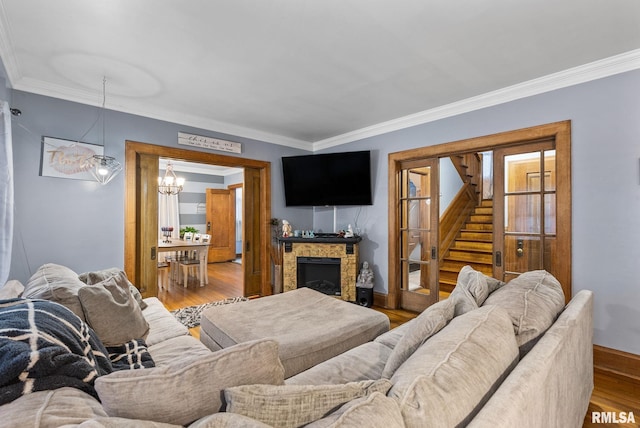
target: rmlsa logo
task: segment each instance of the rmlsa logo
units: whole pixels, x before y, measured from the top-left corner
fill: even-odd
[[[635,423],[635,417],[633,412],[592,412],[591,423]]]

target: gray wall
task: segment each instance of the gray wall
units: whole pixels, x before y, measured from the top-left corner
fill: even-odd
[[[385,293],[387,289],[387,171],[386,160],[389,153],[418,147],[427,146],[565,120],[572,120],[572,160],[573,294],[585,288],[595,291],[595,321],[594,340],[596,344],[640,355],[640,280],[636,270],[640,257],[640,72],[636,70],[462,115],[358,141],[325,151],[343,151],[373,149],[374,169],[374,205],[362,208],[339,208],[338,224],[353,223],[355,216],[359,215],[359,226],[365,230],[366,239],[361,245],[361,260],[367,260],[374,265],[376,291]],[[325,221],[323,217],[316,215],[317,221]]]
[[[640,257],[640,96],[640,71],[633,71],[599,80],[343,145],[324,151],[372,150],[374,205],[363,207],[342,207],[337,210],[338,228],[345,228],[349,224],[359,228],[366,238],[361,245],[362,260],[367,260],[374,266],[376,291],[387,293],[387,157],[390,152],[443,143],[569,119],[572,123],[573,263],[573,293],[585,288],[595,291],[595,344],[640,354],[640,285],[635,269]],[[38,177],[41,135],[77,139],[95,118],[96,108],[35,95],[14,91],[12,106],[22,109],[23,115],[16,120],[25,127],[14,126],[14,144],[16,195],[16,231],[11,277],[25,281],[41,263],[55,262],[67,265],[77,271],[123,265],[123,247],[124,175],[104,187],[91,182]],[[332,229],[333,209],[284,208],[280,157],[304,153],[299,150],[248,140],[120,113],[108,112],[106,153],[123,160],[124,139],[177,147],[177,131],[230,139],[243,143],[243,157],[272,161],[272,217],[286,218],[298,229]],[[99,136],[90,134],[85,141],[99,143]]]
[[[122,267],[124,262],[124,173],[120,174],[105,186],[92,182],[39,176],[42,135],[64,139],[77,140],[86,132],[98,114],[98,108],[18,91],[12,91],[12,107],[21,108],[23,115],[13,121],[13,140],[16,202],[14,240],[10,278],[26,281],[42,264],[50,262],[65,265],[78,272],[113,266]],[[286,216],[296,223],[312,228],[312,210],[285,210],[280,157],[309,153],[301,150],[245,139],[108,110],[106,114],[106,135],[105,154],[115,157],[124,164],[124,141],[129,140],[166,146],[189,148],[177,145],[177,133],[184,132],[242,142],[241,157],[272,162],[272,216],[278,218]],[[101,129],[92,130],[82,141],[102,145]]]

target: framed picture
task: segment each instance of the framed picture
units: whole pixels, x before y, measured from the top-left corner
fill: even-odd
[[[94,155],[103,155],[105,147],[97,145],[68,140],[54,138],[44,136],[42,140],[40,171],[40,176],[86,180],[95,180],[90,172],[91,166],[86,160]]]

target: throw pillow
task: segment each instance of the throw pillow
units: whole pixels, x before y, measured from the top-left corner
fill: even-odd
[[[2,405],[2,426],[9,427],[51,427],[74,426],[94,417],[106,417],[106,414],[97,400],[79,389],[67,387],[57,389],[40,391],[24,395],[18,400]]]
[[[475,270],[470,266],[464,266],[459,273],[455,287],[449,298],[454,300],[456,306],[455,311],[455,317],[477,308],[483,304],[489,294],[504,285],[504,282],[498,280],[487,276],[482,273]]]
[[[382,375],[383,378],[390,378],[397,369],[410,356],[428,339],[442,329],[454,316],[455,305],[452,299],[446,299],[430,306],[419,315],[412,324],[412,328],[405,333],[394,348],[385,365]]]
[[[11,299],[20,297],[25,288],[20,281],[16,280],[8,280],[0,289],[0,300]]]
[[[289,428],[298,427],[322,418],[340,406],[354,399],[369,395],[375,392],[387,393],[391,386],[390,381],[383,379],[375,381],[371,380],[337,385],[250,385],[234,387],[225,389],[224,393],[227,404],[227,412],[240,414],[257,420],[271,426],[282,428]]]
[[[146,420],[181,425],[186,425],[198,419],[223,410],[222,391],[229,387],[256,383],[281,385],[284,381],[284,369],[278,357],[278,343],[272,340],[258,340],[243,343],[212,353],[208,357],[195,356],[190,364],[183,359],[165,365],[143,370],[115,372],[97,379],[95,387],[104,408],[109,416]]]
[[[128,285],[116,282],[116,278],[112,277],[103,282],[90,286],[81,287],[78,291],[78,297],[81,303],[87,322],[94,330],[105,346],[117,346],[134,339],[145,338],[149,331],[149,325],[145,319],[140,308],[131,295]]]
[[[518,361],[518,349],[510,319],[507,312],[497,306],[485,306],[454,318],[446,327],[415,351],[395,373],[391,379],[393,386],[387,395],[398,401],[406,426],[421,427],[427,423],[434,427],[465,427],[490,398]]]
[[[64,266],[51,263],[48,263],[40,267],[32,276],[25,285],[25,289],[22,297],[32,299],[42,299],[52,301],[61,304],[69,309],[84,321],[85,321],[83,310],[77,295],[79,289],[87,285],[79,280],[77,273]]]
[[[344,405],[337,411],[324,418],[305,426],[308,428],[338,428],[342,427],[346,428],[353,427],[384,428],[403,427],[405,426],[400,409],[396,400],[390,398],[379,392],[375,392],[368,396],[353,400]]]
[[[139,290],[129,281],[125,272],[118,268],[114,267],[97,271],[87,272],[78,275],[78,279],[88,285],[92,285],[100,283],[113,276],[119,284],[127,284],[132,295],[143,310],[148,306],[143,300]]]
[[[488,297],[484,304],[500,306],[505,309],[512,320],[521,357],[533,347],[541,335],[553,324],[565,305],[565,298],[561,285],[554,276],[543,270],[538,270],[521,274],[517,277]]]

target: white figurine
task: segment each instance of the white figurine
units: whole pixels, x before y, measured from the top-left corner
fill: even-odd
[[[351,224],[349,224],[344,236],[348,238],[353,237],[354,237],[354,233]]]
[[[358,274],[357,282],[356,286],[362,288],[373,288],[374,284],[373,283],[374,275],[373,271],[369,267],[368,261],[365,261],[359,275]]]
[[[287,220],[282,220],[283,225],[282,230],[282,237],[285,238],[290,237],[292,233],[292,227],[290,224]]]

